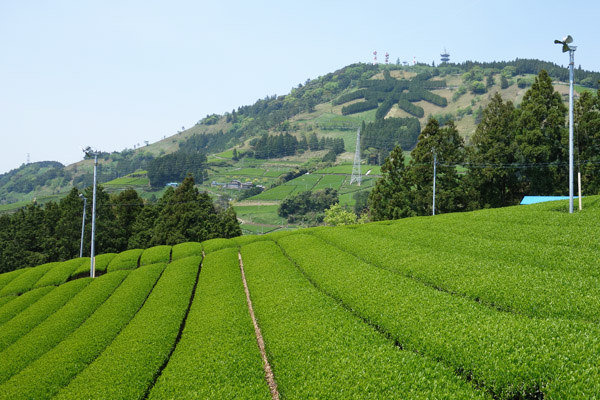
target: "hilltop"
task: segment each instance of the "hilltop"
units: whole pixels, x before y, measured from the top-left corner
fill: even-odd
[[[86,277],[90,258],[41,265],[0,275],[0,399],[151,398],[241,398],[250,399],[289,398],[507,399],[524,398],[591,398],[600,391],[597,362],[600,352],[597,342],[600,297],[596,238],[599,233],[600,197],[585,198],[583,212],[566,214],[566,201],[334,228],[321,228],[158,247],[101,255],[96,262],[97,278]]]

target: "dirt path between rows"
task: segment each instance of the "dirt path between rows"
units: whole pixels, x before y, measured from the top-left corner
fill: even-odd
[[[279,400],[279,395],[274,375],[266,354],[264,342],[260,328],[256,320],[245,275],[241,253],[238,252],[239,263],[248,307],[254,328],[257,341],[260,351],[264,366],[265,373],[265,377],[271,393],[272,400]]]

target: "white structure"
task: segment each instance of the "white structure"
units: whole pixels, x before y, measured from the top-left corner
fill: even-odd
[[[361,184],[361,162],[360,141],[360,127],[357,131],[356,148],[354,161],[350,184],[357,182],[358,186],[362,185]]]

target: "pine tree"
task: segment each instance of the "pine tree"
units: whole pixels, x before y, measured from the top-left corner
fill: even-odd
[[[382,175],[371,192],[368,199],[369,210],[372,220],[376,221],[402,218],[414,215],[410,207],[410,187],[405,178],[406,171],[404,157],[401,147],[398,145],[390,153],[381,169]]]
[[[517,204],[522,195],[517,175],[517,170],[506,166],[516,162],[515,154],[517,150],[515,140],[515,108],[511,101],[505,102],[499,94],[495,93],[491,101],[484,110],[481,123],[477,127],[476,131],[472,139],[472,145],[468,153],[468,161],[472,166],[469,171],[468,178],[469,183],[475,190],[480,207],[499,207]]]
[[[562,101],[560,94],[554,90],[551,80],[546,71],[542,70],[536,78],[534,84],[525,94],[518,113],[516,141],[518,145],[518,162],[532,166],[522,170],[525,187],[525,193],[531,195],[543,195],[564,194],[567,187],[567,173],[568,169],[565,163],[568,157],[567,148],[568,135],[565,125],[566,108]]]
[[[432,118],[421,133],[415,149],[411,153],[411,159],[406,176],[411,189],[411,207],[417,215],[431,215],[432,211],[433,185],[433,171],[434,151],[437,156],[436,193],[436,213],[445,213],[465,210],[468,206],[455,165],[464,161],[464,143],[452,120],[448,122],[444,127],[440,127],[438,121]]]

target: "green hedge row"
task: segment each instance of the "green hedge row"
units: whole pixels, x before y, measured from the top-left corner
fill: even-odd
[[[173,246],[172,253],[172,261],[175,261],[184,258],[192,256],[202,256],[202,252],[203,248],[201,243],[195,242],[186,242]]]
[[[60,262],[52,262],[35,267],[26,269],[27,270],[18,276],[4,287],[0,292],[0,296],[13,295],[20,294],[32,289],[37,282],[52,268],[60,264]]]
[[[517,314],[502,312],[469,299],[430,287],[394,272],[371,265],[315,237],[300,234],[281,239],[280,243],[288,254],[319,287],[364,319],[398,342],[406,349],[439,359],[499,399],[526,398],[573,398],[577,397],[588,398],[600,392],[600,381],[573,382],[572,378],[579,373],[589,375],[598,370],[597,360],[600,355],[600,328],[597,324],[551,319],[532,318]],[[571,394],[563,397],[551,397],[552,391]]]
[[[347,115],[356,113],[370,110],[378,107],[378,100],[367,100],[369,101],[364,101],[351,104],[347,106],[342,107],[342,115]]]
[[[30,269],[28,268],[22,268],[24,269],[20,269],[0,274],[0,290],[2,289],[8,284],[15,279],[20,275],[26,271]]]
[[[12,300],[13,300],[12,296],[3,296],[5,297],[0,297],[0,307],[4,306],[4,305]]]
[[[96,275],[102,274],[106,272],[108,265],[117,254],[115,253],[106,253],[99,255],[95,256],[95,269]],[[71,274],[71,278],[83,276],[89,276],[90,272],[90,259],[86,257],[87,261],[83,263]]]
[[[237,247],[236,243],[229,239],[221,238],[215,238],[217,239],[212,239],[202,242],[203,249],[207,254],[224,248]]]
[[[57,286],[66,282],[74,271],[82,265],[85,264],[89,264],[90,259],[86,257],[84,258],[77,258],[62,262],[52,267],[33,287],[36,288],[47,286]]]
[[[118,334],[132,319],[145,301],[167,264],[155,264],[142,267],[131,272],[123,282],[105,302],[76,330],[68,337],[9,380],[0,386],[0,399],[47,399],[52,397],[98,356],[114,339]]]
[[[336,106],[337,105],[343,104],[347,102],[361,98],[364,98],[366,91],[366,89],[360,89],[340,96],[332,101],[332,105]]]
[[[0,353],[0,383],[3,383],[62,341],[76,329],[108,298],[124,279],[128,271],[111,273],[95,279],[90,283],[86,281],[92,278],[83,279],[70,282],[52,291],[48,296],[52,296],[64,286],[68,286],[74,289],[81,285],[86,287],[80,291],[61,308],[31,330]]]
[[[208,253],[202,264],[202,269],[195,296],[181,339],[168,364],[150,394],[149,399],[210,399],[270,399],[270,393],[264,377],[262,362],[251,320],[249,315],[240,272],[237,248],[227,248],[214,252]]]
[[[107,272],[111,272],[119,270],[129,270],[137,268],[139,265],[139,261],[140,257],[144,250],[142,249],[131,249],[120,253],[113,258],[108,265]]]
[[[60,309],[89,284],[92,280],[77,280],[79,281],[70,282],[52,290],[36,302],[1,326],[0,329],[0,352],[3,351],[20,338],[28,333]],[[49,288],[41,288],[30,291],[35,292],[42,290],[46,290]],[[21,295],[28,296],[28,293]]]
[[[97,359],[72,380],[70,384],[57,394],[57,398],[64,399],[101,398],[112,399],[116,398],[133,399],[143,398],[159,373],[162,366],[167,360],[175,343],[184,317],[188,308],[201,261],[201,257],[188,257],[169,264],[143,306],[131,321]]]
[[[166,245],[161,245],[145,249],[142,253],[140,257],[140,266],[159,263],[165,263],[165,264],[170,262],[172,246]]]
[[[7,304],[0,306],[0,326],[1,326],[8,321],[17,315],[36,302],[42,297],[48,293],[54,288],[51,287],[45,287],[43,288],[35,289],[25,293],[20,296],[0,298],[3,299],[10,300],[9,304]]]
[[[600,314],[600,277],[584,272],[597,264],[595,252],[587,252],[571,248],[534,242],[524,239],[516,241],[485,238],[483,233],[477,237],[464,236],[444,230],[438,224],[428,224],[425,228],[418,220],[384,226],[375,224],[358,228],[350,234],[341,230],[326,230],[316,233],[344,250],[378,266],[396,271],[401,274],[414,277],[430,285],[444,289],[501,309],[535,317],[552,317],[595,322]],[[458,227],[465,222],[447,225]],[[368,250],[359,244],[369,243]]]
[[[403,110],[416,117],[421,118],[424,116],[424,109],[421,107],[413,104],[407,100],[401,98],[398,102],[398,107]]]
[[[477,390],[454,374],[453,369],[410,351],[402,351],[391,341],[350,313],[339,306],[337,302],[317,290],[289,260],[274,242],[258,242],[243,247],[241,251],[249,287],[257,318],[259,322],[281,395],[286,398],[393,399],[428,399],[437,398],[452,399],[487,398],[486,394]]]

